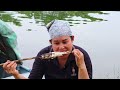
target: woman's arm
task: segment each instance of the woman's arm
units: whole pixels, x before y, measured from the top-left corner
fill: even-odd
[[[76,63],[78,67],[78,79],[89,79],[89,77],[85,63],[84,58],[84,56],[82,52],[78,49],[74,49],[73,52],[75,56],[76,60]]]

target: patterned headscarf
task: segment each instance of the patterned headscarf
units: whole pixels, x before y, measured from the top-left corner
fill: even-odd
[[[49,24],[48,22],[47,28],[50,35],[50,39],[51,39],[61,36],[72,36],[72,34],[69,23],[67,21],[61,20],[55,20],[51,21]]]

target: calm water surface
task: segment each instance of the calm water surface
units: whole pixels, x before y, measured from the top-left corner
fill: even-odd
[[[91,17],[86,16],[88,18],[84,18],[82,15],[85,14],[83,15],[85,16],[86,14],[83,13],[83,14],[80,14],[81,16],[80,16],[77,14],[74,15],[70,13],[67,17],[61,18],[62,19],[68,20],[71,24],[71,28],[75,38],[74,44],[78,45],[85,49],[89,54],[93,65],[93,78],[103,79],[115,78],[120,78],[120,52],[120,24],[119,26],[120,18],[120,12],[112,11],[102,11],[109,14],[89,13],[88,15]],[[49,35],[44,25],[45,24],[51,20],[55,18],[53,17],[47,16],[48,11],[44,14],[41,14],[41,19],[38,14],[39,17],[32,16],[31,14],[25,14],[21,11],[20,13],[12,11],[10,12],[11,11],[7,12],[1,12],[1,20],[2,19],[7,22],[16,33],[18,37],[18,46],[21,53],[21,58],[25,58],[29,57],[36,56],[39,51],[44,47],[51,44],[47,41],[49,41]],[[25,65],[30,68],[32,68],[32,67],[34,60],[30,60],[32,61],[24,61],[24,65]],[[12,19],[5,19],[3,16],[7,15],[11,15],[7,17]],[[48,17],[50,17],[51,18],[47,20],[44,15],[45,15]],[[93,18],[101,18],[97,20]],[[69,13],[66,12],[66,14],[62,16],[64,16]],[[2,13],[7,13],[5,14],[2,15]],[[28,18],[28,15],[29,15],[30,18]]]

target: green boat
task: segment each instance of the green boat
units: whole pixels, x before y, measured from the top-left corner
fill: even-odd
[[[19,60],[21,56],[20,57],[20,53],[17,46],[17,36],[16,34],[10,27],[7,23],[2,21],[1,19],[0,22],[0,64],[3,63],[4,63],[8,60],[12,60],[11,61],[15,60]],[[28,68],[22,65],[22,62],[19,62],[17,68],[21,74],[25,74],[25,73],[29,74],[31,70]],[[0,78],[7,78],[11,77],[11,74],[6,73],[2,66],[0,66]]]

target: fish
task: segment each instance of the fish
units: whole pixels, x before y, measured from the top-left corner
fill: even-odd
[[[63,56],[63,55],[71,53],[69,52],[71,51],[67,51],[65,52],[51,52],[43,54],[42,54],[40,58],[43,59],[53,59],[59,56]]]

